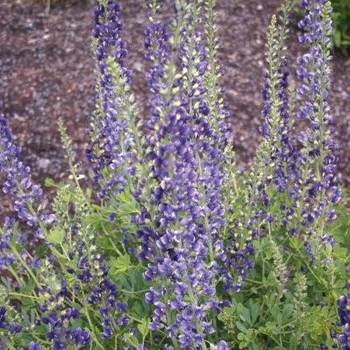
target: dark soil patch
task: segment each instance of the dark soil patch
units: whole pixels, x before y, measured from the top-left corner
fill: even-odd
[[[93,71],[94,63],[90,45],[93,5],[88,1],[81,0],[58,2],[53,5],[49,15],[45,14],[45,6],[43,1],[26,0],[0,1],[0,107],[10,121],[16,142],[22,146],[24,162],[32,167],[34,180],[42,182],[48,176],[57,181],[67,176],[67,168],[57,129],[57,118],[62,117],[66,124],[80,160],[84,162],[84,153],[88,140],[89,119],[93,109]],[[258,128],[262,121],[260,114],[261,102],[262,71],[264,64],[264,45],[269,19],[281,3],[280,0],[261,1],[257,0],[243,0],[237,1],[219,0],[217,5],[221,43],[221,58],[225,71],[223,82],[234,127],[236,150],[239,162],[244,168],[248,165],[259,142]],[[336,54],[332,63],[334,79],[331,95],[336,130],[335,137],[339,145],[339,177],[348,188],[350,184],[350,165],[348,152],[350,144],[350,61],[343,56]],[[142,0],[122,0],[123,9],[122,18],[126,26],[124,33],[130,50],[129,65],[134,71],[133,87],[142,107],[146,104],[147,85],[143,74],[145,70],[142,48],[143,32],[145,18]],[[300,49],[294,40],[290,47],[291,63],[295,62]],[[2,213],[9,209],[9,202],[3,197],[0,207]],[[293,38],[296,29],[292,28]]]

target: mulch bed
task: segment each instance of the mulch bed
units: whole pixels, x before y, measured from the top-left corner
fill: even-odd
[[[57,181],[67,176],[67,166],[57,130],[57,118],[62,117],[66,124],[78,156],[84,166],[84,154],[88,141],[89,118],[93,110],[94,61],[90,46],[93,6],[90,1],[79,0],[55,2],[52,6],[49,15],[45,13],[44,1],[26,0],[0,1],[0,108],[9,119],[16,142],[23,147],[23,161],[32,168],[34,180],[40,182],[49,177]],[[281,4],[281,0],[242,0],[236,1],[218,0],[217,8],[219,29],[221,40],[221,58],[225,71],[223,82],[234,128],[237,159],[241,166],[248,167],[260,138],[258,128],[262,121],[260,113],[262,78],[264,62],[264,45],[268,23],[271,16]],[[336,53],[332,62],[333,73],[333,85],[331,96],[335,122],[335,137],[339,145],[339,178],[348,189],[350,185],[350,158],[348,154],[350,143],[350,59]],[[122,0],[123,9],[122,19],[125,24],[124,34],[130,51],[129,66],[134,71],[133,88],[140,101],[141,111],[147,100],[147,85],[144,75],[145,68],[142,45],[145,20],[143,0]],[[296,40],[296,27],[291,25],[290,60],[293,65],[300,50]],[[0,202],[0,214],[10,210],[10,203],[4,196]]]

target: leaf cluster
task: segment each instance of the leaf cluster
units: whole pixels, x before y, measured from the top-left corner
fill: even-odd
[[[335,47],[341,50],[345,53],[350,54],[350,2],[346,0],[332,0],[333,12],[334,30],[333,35],[333,39]]]

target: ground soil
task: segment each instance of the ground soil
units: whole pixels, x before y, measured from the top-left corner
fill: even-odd
[[[62,117],[67,126],[79,159],[84,163],[84,151],[88,143],[89,119],[93,110],[94,61],[90,46],[93,4],[86,0],[52,1],[50,12],[45,12],[45,0],[0,0],[0,108],[8,118],[13,132],[15,141],[23,147],[23,160],[32,168],[34,180],[40,182],[49,176],[57,181],[67,176],[67,166],[57,130],[57,118]],[[260,113],[262,78],[264,62],[264,46],[267,27],[271,16],[281,4],[282,0],[217,0],[219,32],[221,39],[221,60],[224,67],[223,83],[235,133],[235,144],[238,161],[244,168],[250,163],[260,138],[258,128],[262,121]],[[350,164],[349,160],[350,138],[350,60],[336,52],[332,61],[333,83],[331,98],[335,122],[335,138],[339,145],[339,178],[346,187],[350,188]],[[147,87],[144,75],[145,67],[142,51],[143,29],[146,24],[143,0],[122,0],[122,19],[125,24],[124,38],[127,40],[130,54],[128,64],[134,71],[133,87],[141,106],[146,104],[146,93]],[[289,49],[291,65],[300,53],[296,38],[297,29],[292,20]],[[8,211],[11,205],[3,196],[0,205],[0,213]]]

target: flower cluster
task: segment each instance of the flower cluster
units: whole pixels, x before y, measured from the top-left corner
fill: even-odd
[[[56,296],[56,298],[51,295],[50,301],[55,307],[49,311],[44,312],[48,305],[40,305],[40,310],[45,313],[41,318],[41,323],[47,326],[48,330],[45,335],[47,340],[52,343],[51,349],[56,350],[67,348],[69,343],[75,346],[80,350],[85,350],[91,341],[91,335],[89,330],[78,327],[72,327],[72,322],[80,317],[80,313],[78,309],[69,307],[65,308],[60,307],[67,296],[68,291],[65,283],[62,283]],[[46,290],[46,294],[52,291]]]
[[[33,227],[32,234],[32,238],[25,234],[18,235],[17,240],[22,242],[26,242],[34,245],[38,243],[44,236],[41,224],[52,224],[55,220],[54,216],[43,211],[42,198],[43,192],[40,186],[32,182],[29,167],[24,165],[20,160],[21,148],[15,145],[12,141],[12,137],[8,126],[7,121],[2,113],[0,113],[0,170],[5,176],[4,182],[2,188],[4,193],[9,194],[15,198],[14,207],[17,217],[30,227]]]
[[[9,246],[9,242],[10,243],[12,238],[15,221],[16,220],[9,218],[11,217],[6,217],[5,221],[4,226],[1,233],[0,234],[0,253],[1,251],[0,260],[0,272],[4,271],[9,266],[13,263],[16,259],[14,255]]]
[[[155,21],[145,29],[145,40],[144,38],[145,57],[149,60],[154,62],[148,74],[148,78],[147,80],[152,94],[152,98],[150,102],[151,106],[151,118],[145,122],[145,127],[150,130],[155,130],[156,126],[159,122],[160,114],[160,107],[165,108],[166,106],[166,101],[162,98],[161,91],[165,89],[167,84],[166,78],[165,65],[169,60],[170,56],[170,45],[169,41],[170,37],[170,31],[167,24],[160,21]],[[150,133],[148,140],[148,142],[151,146],[155,144],[155,140]],[[175,84],[174,88],[176,88]]]
[[[93,31],[95,50],[95,54],[99,76],[99,81],[97,87],[97,98],[99,107],[96,111],[95,119],[91,127],[92,146],[87,151],[88,158],[93,162],[94,180],[100,184],[99,198],[103,198],[109,194],[114,195],[122,191],[127,183],[126,179],[135,173],[134,159],[132,150],[135,143],[134,136],[130,130],[130,120],[134,112],[130,87],[131,72],[124,66],[124,60],[127,55],[126,44],[119,36],[119,32],[123,29],[119,17],[120,5],[114,1],[108,0],[105,5],[99,4],[94,13],[95,25]]]
[[[22,328],[23,327],[19,324],[13,321],[8,321],[6,316],[7,310],[5,306],[1,306],[0,309],[0,329],[4,329],[8,330],[9,334],[13,335],[17,333],[21,332]]]
[[[309,121],[309,129],[301,134],[299,138],[306,150],[303,155],[302,160],[304,164],[308,162],[311,166],[304,180],[307,187],[304,200],[309,203],[315,203],[302,211],[304,225],[312,225],[321,215],[333,220],[335,217],[334,209],[329,208],[329,203],[338,203],[340,199],[340,189],[336,186],[335,169],[337,160],[336,153],[336,144],[331,137],[332,131],[331,125],[333,118],[329,104],[330,70],[328,64],[330,57],[330,34],[332,30],[332,24],[330,14],[331,10],[330,3],[324,0],[317,1],[302,1],[301,6],[305,9],[307,14],[299,23],[299,28],[305,31],[299,37],[300,42],[308,46],[308,52],[298,58],[297,76],[300,83],[297,91],[301,106],[298,112],[298,117]]]
[[[25,230],[25,239],[18,239],[15,226],[15,220],[7,217],[0,236],[1,241],[0,268],[2,273],[7,271],[12,277],[8,279],[13,291],[23,296],[26,290],[25,281],[27,273],[33,286],[34,297],[39,301],[35,305],[35,323],[46,327],[45,339],[51,344],[53,350],[64,349],[71,345],[81,350],[87,349],[91,344],[91,330],[76,325],[76,321],[86,316],[86,305],[93,309],[98,310],[99,320],[96,326],[101,327],[100,338],[105,339],[111,338],[115,332],[117,326],[128,324],[128,319],[124,314],[127,305],[117,299],[117,285],[109,278],[109,268],[96,242],[96,232],[82,225],[81,221],[87,214],[86,204],[83,199],[79,202],[80,188],[75,195],[76,203],[75,214],[68,208],[70,203],[64,203],[67,193],[63,187],[62,192],[58,191],[57,197],[61,199],[60,203],[54,202],[53,208],[59,218],[55,222],[56,226],[50,229],[43,225],[39,227],[44,238],[39,246],[38,241],[28,242],[33,230],[34,236],[38,229],[36,225],[26,222],[32,230]],[[25,319],[21,312],[16,312],[16,307],[4,305],[1,311],[1,329],[6,329],[11,334],[27,332],[29,328],[22,328],[21,323]],[[2,138],[2,142],[7,141],[3,159],[3,169],[7,171],[8,164],[4,161],[11,161],[9,150],[17,149],[11,142],[11,135],[4,121],[2,130],[7,138]],[[18,181],[23,175],[23,167],[16,153],[16,158],[12,158],[13,164],[19,166],[10,168],[13,181]],[[27,209],[37,216],[34,205],[38,199],[30,192],[29,199],[22,212],[28,214]],[[23,184],[16,183],[16,188],[11,191],[16,195],[24,197],[25,193],[24,189],[30,190],[33,186],[28,176],[27,188],[22,188]],[[38,343],[31,342],[28,349],[42,349]],[[37,248],[41,257],[39,259],[33,252],[33,244]],[[9,312],[13,320],[8,322],[5,314]],[[60,263],[64,266],[64,270],[59,269]],[[74,215],[73,223],[70,215]],[[47,258],[42,257],[44,251]],[[73,302],[76,297],[79,302]]]
[[[151,104],[154,116],[150,123],[156,131],[153,137],[149,138],[151,149],[149,156],[153,165],[153,175],[158,184],[152,189],[152,205],[156,208],[155,227],[145,227],[137,232],[142,242],[140,256],[148,262],[148,267],[144,275],[147,280],[160,281],[161,286],[150,290],[146,295],[146,300],[155,306],[152,321],[150,325],[151,329],[156,330],[164,327],[169,338],[178,338],[178,342],[182,348],[189,349],[195,346],[205,349],[205,335],[214,332],[213,326],[208,320],[208,310],[218,311],[219,303],[216,297],[215,281],[219,275],[218,260],[225,261],[223,243],[218,237],[218,230],[224,225],[223,212],[220,202],[220,188],[223,178],[219,165],[223,156],[214,145],[217,140],[206,118],[209,112],[205,99],[203,82],[206,65],[205,51],[199,35],[191,31],[191,23],[180,26],[190,8],[177,8],[179,29],[182,45],[179,52],[179,73],[174,72],[175,79],[170,87],[171,93],[170,98],[165,90],[169,85],[163,85],[165,70],[176,69],[175,62],[171,62],[169,36],[166,25],[159,23],[152,23],[146,31],[145,45],[149,50],[146,56],[155,62],[150,72],[152,93]],[[172,285],[164,284],[165,280],[172,280]],[[174,317],[173,323],[166,322],[169,317]],[[151,32],[157,35],[149,39]],[[227,269],[223,278],[227,280]],[[195,60],[196,65],[188,65]],[[159,110],[165,114],[159,116]]]
[[[339,349],[342,350],[349,350],[350,348],[350,293],[341,296],[338,300],[338,307],[339,323],[342,327],[343,331],[337,336],[340,343],[341,344]],[[346,285],[346,286],[349,291],[350,287],[350,281],[348,281]]]
[[[67,268],[67,278],[62,278],[60,281],[52,277],[52,273],[46,276],[44,271],[41,278],[48,281],[52,281],[51,285],[45,285],[37,291],[43,301],[39,306],[40,311],[43,315],[41,318],[41,322],[49,327],[49,331],[46,334],[46,338],[53,343],[53,347],[59,349],[66,347],[70,343],[79,346],[79,349],[83,349],[91,343],[91,330],[73,327],[74,320],[80,318],[82,313],[86,313],[86,305],[93,310],[98,310],[99,320],[95,325],[102,328],[99,336],[103,339],[109,339],[115,332],[116,325],[124,325],[129,322],[123,313],[126,309],[126,305],[117,299],[117,285],[111,281],[108,276],[109,268],[106,263],[102,254],[99,254],[97,248],[92,239],[93,235],[84,234],[81,239],[76,236],[82,235],[78,231],[73,239],[77,239],[77,243],[68,253],[69,260],[67,261],[72,267]],[[81,304],[77,304],[77,308],[69,306],[72,304],[71,298],[79,298]],[[52,256],[46,264],[46,268],[53,268],[54,259]],[[67,280],[75,281],[73,285],[68,289]],[[76,266],[71,264],[76,260]],[[56,278],[60,278],[58,274]]]

